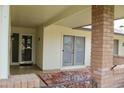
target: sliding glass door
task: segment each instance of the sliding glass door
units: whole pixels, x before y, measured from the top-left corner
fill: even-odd
[[[75,42],[74,47],[75,45],[74,50],[74,65],[83,65],[84,64],[85,54],[85,38],[83,37],[75,37],[75,41],[74,44]]]
[[[72,66],[73,64],[74,59],[73,58],[73,54],[74,50],[73,52],[74,46],[74,40],[72,36],[64,36],[64,44],[63,49],[64,47],[63,52],[63,66]]]
[[[84,65],[85,51],[85,38],[84,37],[80,37],[74,36],[65,35],[64,37],[63,48],[63,66],[71,66],[80,65]]]

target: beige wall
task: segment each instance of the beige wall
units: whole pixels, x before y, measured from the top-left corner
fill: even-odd
[[[11,29],[12,34],[13,32],[16,33],[29,34],[36,34],[36,29],[34,28],[22,27],[20,27],[12,26]]]
[[[43,63],[43,35],[44,31],[43,30],[43,26],[42,26],[38,28],[37,27],[36,40],[36,46],[37,44],[36,51],[36,63],[38,67],[42,69]]]
[[[86,37],[85,40],[86,40],[85,49],[85,66],[80,66],[83,67],[90,65],[90,54],[91,48],[90,50],[91,46],[91,37],[89,32],[77,30],[74,30],[70,28],[57,25],[52,25],[47,27],[44,30],[44,45],[43,60],[43,68],[44,70],[57,69],[67,69],[63,67],[62,66],[62,58],[63,42],[63,36],[66,35],[81,36]],[[68,68],[72,68],[73,67],[68,67]],[[76,67],[76,66],[74,67],[75,69]],[[77,67],[79,67],[78,65]]]
[[[36,62],[35,58],[37,57],[35,57],[36,51],[36,41],[35,43],[36,37],[36,29],[34,28],[24,27],[20,27],[12,26],[11,29],[11,33],[15,33],[24,34],[29,34],[33,35],[34,39],[33,37],[33,61],[34,65]],[[12,59],[11,58],[11,60],[12,60]],[[11,61],[11,63],[12,63],[12,62]]]
[[[56,25],[51,25],[47,27],[46,26],[43,30],[43,26],[37,28],[37,30],[33,28],[17,27],[12,27],[12,32],[14,32],[32,34],[36,35],[35,38],[35,42],[36,52],[34,52],[36,59],[36,63],[41,69],[46,70],[62,69],[66,69],[65,67],[62,67],[62,59],[63,53],[62,55],[63,45],[63,36],[66,35],[81,36],[85,37],[85,65],[83,66],[68,67],[67,69],[69,68],[76,68],[88,66],[90,65],[91,42],[91,32],[89,31],[75,30],[67,27]],[[120,56],[124,56],[124,46],[121,45],[124,43],[124,36],[120,35],[114,35],[114,39],[118,39],[119,41],[119,54]]]
[[[85,37],[86,41],[85,42],[85,66],[81,66],[83,67],[88,66],[90,65],[91,49],[91,32],[89,31],[75,30],[70,28],[57,25],[51,25],[47,27],[45,27],[44,32],[44,40],[43,45],[44,43],[43,50],[44,50],[43,53],[43,70],[60,69],[65,69],[67,68],[62,67],[62,58],[63,42],[63,35],[70,35],[77,36],[81,36]],[[118,39],[119,41],[119,54],[120,56],[124,56],[124,46],[122,46],[122,43],[124,43],[124,36],[120,35],[114,35],[114,39]],[[75,67],[68,67],[67,69],[70,68],[79,68],[79,66]]]

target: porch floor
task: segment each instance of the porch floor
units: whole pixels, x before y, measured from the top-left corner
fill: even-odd
[[[15,65],[17,66],[11,66],[10,71],[11,75],[20,75],[29,74],[33,74],[33,73],[39,77],[40,81],[40,87],[92,87],[88,85],[90,85],[89,78],[91,75],[90,76],[90,72],[87,68],[74,70],[74,69],[69,70],[65,70],[61,71],[59,70],[43,71],[35,65],[31,66],[19,66]],[[83,80],[81,83],[78,81]],[[84,80],[87,79],[89,80]]]
[[[13,75],[18,75],[25,74],[36,73],[36,74],[43,71],[35,65],[31,66],[22,66],[14,65],[16,66],[11,66],[10,69],[10,74]]]

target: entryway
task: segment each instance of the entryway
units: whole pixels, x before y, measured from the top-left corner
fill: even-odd
[[[36,74],[42,72],[40,68],[39,69],[36,65],[28,66],[24,66],[16,65],[12,65],[10,68],[10,74],[13,75],[19,75],[28,74],[35,73]]]
[[[12,39],[12,63],[10,64],[15,65],[29,64],[33,64],[33,48],[34,50],[33,43],[33,35],[29,34],[25,34],[13,33],[11,37]]]

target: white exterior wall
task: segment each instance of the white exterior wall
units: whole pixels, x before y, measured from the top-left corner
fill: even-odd
[[[89,32],[77,30],[73,30],[73,29],[57,25],[53,25],[46,27],[44,30],[44,44],[43,51],[44,49],[43,54],[43,70],[59,69],[67,69],[63,67],[62,66],[62,61],[63,51],[62,53],[63,47],[63,36],[66,35],[80,36],[85,37],[85,56],[86,54],[85,59],[85,66],[75,66],[74,68],[82,67],[89,66],[90,64],[90,60],[91,44],[91,36],[90,36],[91,34]],[[69,68],[73,68],[74,67],[67,67]]]
[[[37,29],[36,38],[36,45],[37,45],[36,49],[37,47],[36,52],[36,63],[39,68],[42,69],[43,65],[43,35],[44,31],[43,30],[43,26],[42,26]]]
[[[56,25],[50,25],[52,26],[45,27],[44,32],[44,41],[43,45],[44,43],[43,50],[43,70],[47,70],[62,69],[66,69],[62,67],[62,58],[63,54],[62,56],[63,44],[63,35],[70,35],[77,36],[81,36],[85,37],[85,62],[85,66],[82,66],[83,67],[88,66],[90,65],[91,51],[91,31],[89,31],[75,30],[67,27]],[[122,35],[114,35],[114,39],[118,39],[119,41],[119,54],[117,55],[121,56],[124,56],[124,45],[123,47],[124,40],[124,36]],[[71,68],[77,68],[82,67],[80,66],[75,67],[77,66],[73,67],[67,67],[67,69]]]

